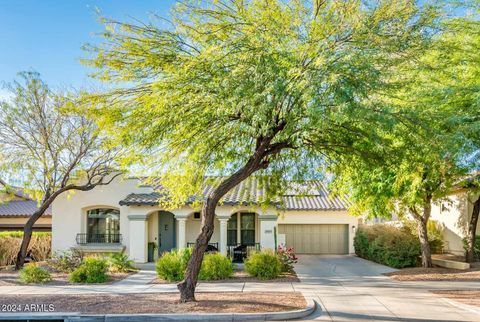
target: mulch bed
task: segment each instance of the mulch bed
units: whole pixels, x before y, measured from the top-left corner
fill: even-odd
[[[7,305],[23,308],[25,305],[42,304],[46,307],[53,305],[53,312],[74,312],[104,314],[174,313],[196,313],[200,312],[213,313],[233,313],[277,312],[301,309],[306,307],[306,301],[301,293],[287,292],[270,293],[264,292],[226,292],[222,293],[196,293],[197,302],[187,303],[180,303],[178,294],[153,293],[131,294],[74,295],[63,295],[59,296],[45,295],[0,295],[0,306]]]
[[[443,297],[451,299],[455,301],[474,306],[480,307],[480,291],[476,290],[443,290],[441,291],[432,291],[432,293],[434,293]]]
[[[18,279],[19,273],[18,271],[4,270],[0,272],[0,286],[24,285]],[[75,284],[68,281],[68,274],[64,273],[51,273],[52,280],[50,282],[43,284],[28,284],[31,285],[72,285]],[[119,281],[135,273],[134,271],[130,273],[121,273],[109,274],[109,280],[103,284],[111,284],[115,282]]]
[[[461,270],[438,267],[429,268],[417,267],[412,268],[405,268],[398,271],[383,274],[399,281],[480,281],[480,268],[478,267],[473,268],[465,270]]]
[[[251,282],[272,283],[297,283],[301,282],[294,271],[284,273],[279,277],[275,279],[269,280],[261,280],[257,278],[250,276],[244,271],[236,270],[233,277],[231,278],[220,280],[206,281],[200,280],[199,283],[232,283],[239,282],[237,283],[246,282]],[[173,284],[178,282],[171,282],[158,278],[149,283],[154,284]]]

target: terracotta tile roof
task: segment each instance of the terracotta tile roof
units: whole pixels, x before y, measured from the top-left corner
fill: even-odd
[[[28,200],[13,200],[0,203],[0,217],[29,217],[38,209],[38,205],[37,201],[26,199]],[[50,206],[45,213],[44,216],[51,216],[52,212]]]
[[[275,204],[276,207],[288,210],[346,210],[350,205],[349,201],[345,198],[336,196],[332,197],[322,182],[318,180],[313,180],[302,184],[296,183],[292,183],[283,196]],[[267,186],[264,179],[253,177],[242,182],[225,195],[223,200],[223,204],[228,205],[243,205],[258,204],[265,200],[266,190]],[[156,178],[148,181],[150,186],[157,192],[140,194],[136,193],[131,193],[124,199],[120,201],[120,205],[157,205],[160,197],[165,195],[159,179]],[[214,185],[204,185],[201,195],[204,199],[211,191]],[[191,197],[186,203],[191,203],[195,197]]]

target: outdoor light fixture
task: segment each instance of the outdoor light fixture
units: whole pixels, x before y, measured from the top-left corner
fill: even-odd
[[[352,226],[352,233],[355,234],[356,232],[356,226]]]

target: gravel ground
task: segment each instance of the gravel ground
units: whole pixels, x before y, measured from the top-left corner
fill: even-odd
[[[415,267],[413,268],[405,268],[398,271],[383,274],[396,280],[403,281],[480,281],[480,267],[473,268],[466,270],[460,270],[437,267],[429,268]]]
[[[260,282],[267,283],[271,282],[280,283],[299,283],[300,281],[297,276],[295,272],[284,273],[279,277],[275,279],[269,280],[260,280],[254,277],[249,276],[246,272],[242,271],[235,271],[233,277],[228,279],[209,281],[199,281],[199,283],[221,283],[244,282]],[[165,284],[178,283],[176,282],[171,282],[157,278],[150,283],[153,284]]]
[[[36,295],[0,295],[0,308],[5,306],[22,308],[28,305],[37,304],[52,307],[54,312],[74,312],[104,314],[114,314],[163,313],[193,313],[197,312],[216,313],[228,313],[239,312],[244,313],[267,312],[277,312],[301,309],[306,307],[306,301],[301,293],[287,292],[283,293],[277,292],[273,293],[259,292],[226,292],[222,293],[196,293],[197,302],[187,303],[180,303],[178,294],[145,293],[141,294],[116,294],[97,296],[99,295],[64,295],[60,296]]]
[[[475,306],[480,307],[480,291],[476,290],[447,290],[443,291],[431,291],[434,293],[443,297],[445,297],[453,300],[459,302],[466,304]]]

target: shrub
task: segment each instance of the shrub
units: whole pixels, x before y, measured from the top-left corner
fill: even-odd
[[[396,268],[415,266],[420,255],[420,247],[418,238],[406,230],[386,225],[376,225],[372,226],[368,226],[358,229],[354,240],[355,252],[360,257],[370,260]]]
[[[233,275],[233,264],[231,259],[219,253],[208,253],[204,257],[199,275],[199,280],[217,280],[229,278]]]
[[[108,259],[109,260],[110,270],[113,272],[128,272],[136,269],[133,260],[129,259],[127,254],[123,251],[120,253],[115,253],[110,255]]]
[[[106,282],[108,278],[107,274],[108,264],[106,260],[102,258],[96,257],[88,257],[83,260],[80,266],[71,273],[69,278],[71,282],[78,283],[101,283]]]
[[[480,260],[480,235],[476,235],[475,243],[474,248],[474,258],[477,262],[478,261]],[[467,240],[468,239],[464,238],[463,239],[464,250],[467,251],[468,245]]]
[[[35,283],[45,283],[49,281],[52,279],[49,271],[46,269],[38,266],[34,263],[26,265],[23,269],[20,270],[19,279],[22,283],[26,284]]]
[[[252,253],[245,261],[245,269],[249,275],[265,280],[268,279],[273,279],[277,277],[281,274],[282,270],[282,264],[279,258],[275,252],[271,250],[264,250],[264,251]]]
[[[56,271],[66,273],[70,273],[80,266],[81,262],[82,262],[83,254],[78,252],[73,251],[67,251],[63,252],[56,252],[48,262],[49,266]]]
[[[162,279],[169,281],[179,281],[183,279],[185,270],[192,253],[192,248],[186,248],[180,251],[174,250],[170,252],[165,252],[158,260],[156,264],[156,271],[158,276]]]
[[[13,265],[19,250],[23,236],[23,231],[7,231],[5,232],[0,232],[0,266]],[[27,253],[34,261],[43,261],[50,257],[51,247],[51,232],[33,232]]]
[[[433,254],[437,254],[442,252],[444,247],[443,234],[443,229],[439,223],[434,220],[429,220],[427,224],[427,230],[428,238],[430,249]],[[407,232],[414,236],[418,236],[418,224],[413,220],[406,220],[402,221],[402,229]]]
[[[295,254],[294,249],[291,247],[287,248],[282,246],[278,246],[277,250],[277,254],[279,258],[282,265],[282,271],[284,272],[288,272],[292,270],[295,263],[297,263],[298,259]]]

